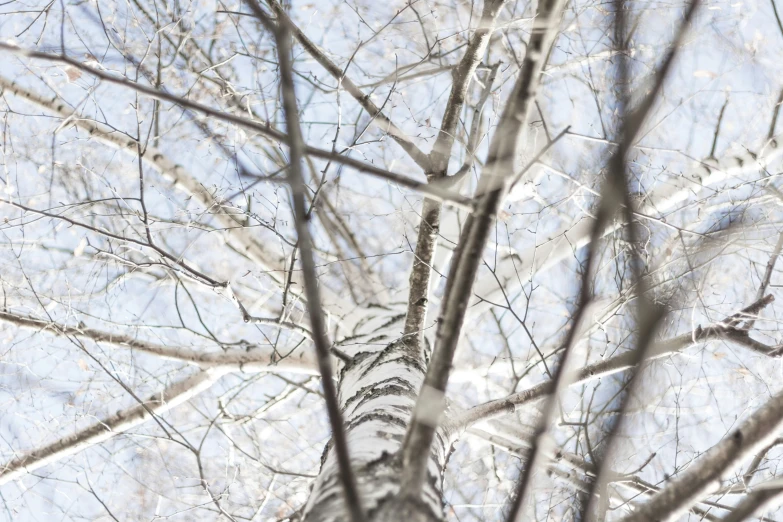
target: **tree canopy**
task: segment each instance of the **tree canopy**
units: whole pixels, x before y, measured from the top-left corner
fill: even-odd
[[[779,111],[783,100],[783,25],[776,0],[740,2],[449,1],[112,0],[0,1],[0,341],[0,520],[278,520],[374,522],[572,520],[577,521],[782,520],[783,488],[777,469],[783,457],[783,339],[777,320],[783,229]]]

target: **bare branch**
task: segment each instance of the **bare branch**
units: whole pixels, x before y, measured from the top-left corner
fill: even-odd
[[[765,511],[772,511],[783,503],[783,492],[779,479],[770,484],[760,484],[752,491],[747,494],[734,508],[731,512],[721,519],[721,522],[741,522],[754,516],[758,516]]]
[[[282,143],[287,142],[288,137],[283,133],[261,123],[220,111],[198,102],[193,101],[155,89],[83,64],[77,60],[64,56],[22,49],[0,42],[0,50],[27,57],[65,64],[93,75],[105,81],[126,87],[155,99],[179,105],[257,132],[266,137]],[[416,181],[409,178],[340,154],[310,146],[304,146],[304,153],[311,156],[340,163],[365,173],[414,189],[439,200],[453,202],[463,208],[470,208],[469,201],[446,190],[435,188],[428,188],[426,183]]]
[[[408,135],[396,126],[371,99],[369,95],[365,94],[348,76],[345,72],[327,57],[325,53],[318,48],[291,19],[277,0],[266,0],[277,18],[277,23],[287,25],[294,37],[304,48],[326,71],[333,76],[346,91],[370,114],[372,123],[382,131],[388,133],[406,152],[417,165],[427,172],[431,169],[428,155],[421,151]],[[250,4],[254,11],[260,8],[255,0],[250,0]]]
[[[256,346],[251,352],[235,348],[220,352],[205,352],[184,347],[175,347],[153,343],[125,335],[107,332],[83,326],[73,327],[53,322],[20,315],[5,311],[0,311],[0,320],[25,328],[29,328],[62,336],[71,336],[145,353],[166,359],[195,365],[205,370],[212,368],[220,368],[225,371],[302,373],[312,375],[318,374],[316,364],[312,357],[305,354],[294,355],[281,359],[272,348]],[[269,325],[285,328],[288,324],[269,320]],[[301,326],[290,324],[299,331]]]
[[[783,248],[783,232],[781,232],[766,267],[765,272],[758,290],[756,296],[757,301],[762,299],[770,284],[772,275],[777,260]],[[755,318],[751,318],[746,322],[745,329],[747,330],[751,329],[755,323]]]
[[[604,519],[608,505],[604,498],[598,506],[593,492],[605,492],[610,473],[610,458],[615,438],[623,425],[630,398],[635,390],[640,386],[639,371],[641,364],[653,352],[652,341],[658,324],[664,314],[663,309],[654,305],[647,294],[647,283],[643,275],[642,259],[638,251],[639,233],[634,218],[634,203],[631,199],[628,184],[626,157],[650,111],[678,50],[679,44],[687,30],[698,3],[694,0],[686,14],[675,39],[675,45],[656,74],[655,88],[645,98],[636,112],[627,117],[625,113],[629,97],[628,90],[629,76],[627,58],[626,12],[623,0],[616,0],[614,7],[614,19],[615,39],[618,43],[620,54],[618,65],[619,102],[622,113],[619,134],[620,144],[610,162],[609,178],[601,202],[596,224],[600,229],[594,231],[589,257],[598,248],[597,241],[605,224],[600,222],[601,217],[608,219],[617,203],[622,203],[622,210],[632,251],[631,264],[633,279],[632,284],[638,288],[636,315],[638,330],[636,345],[630,353],[632,358],[630,370],[631,375],[622,400],[620,417],[612,426],[604,439],[605,455],[595,464],[598,470],[595,479],[591,481],[587,491],[587,501],[582,512],[583,518],[589,522]],[[713,154],[720,124],[726,105],[723,106],[713,142]],[[564,352],[564,365],[568,352]],[[584,277],[590,277],[587,269]],[[584,284],[583,292],[589,288]],[[554,403],[548,406],[554,409]]]
[[[453,257],[439,322],[433,356],[403,446],[403,495],[414,498],[418,495],[426,476],[428,452],[443,409],[443,399],[453,359],[460,336],[468,302],[472,294],[473,285],[487,239],[498,209],[506,193],[505,186],[481,194],[475,211],[468,219],[460,238],[458,250]],[[519,135],[535,97],[545,56],[556,31],[563,2],[559,0],[546,0],[540,4],[522,69],[509,102],[503,113],[496,134],[491,143],[487,162],[479,184],[479,190],[512,170]]]
[[[437,139],[430,154],[431,168],[429,172],[431,179],[438,179],[445,176],[452,150],[460,114],[464,105],[470,82],[474,75],[477,67],[485,53],[499,13],[504,4],[502,0],[485,0],[482,14],[479,21],[479,25],[474,32],[463,56],[458,66],[453,72],[453,81],[446,107]],[[487,89],[489,90],[495,75],[491,73]]]
[[[144,149],[142,159],[157,170],[165,179],[200,203],[203,207],[213,213],[226,229],[230,240],[237,239],[236,246],[238,251],[247,253],[251,259],[272,273],[280,262],[265,251],[241,224],[236,215],[230,211],[219,201],[181,165],[176,163],[161,151],[148,145]],[[111,146],[133,153],[141,144],[105,124],[83,117],[69,107],[66,102],[57,96],[46,98],[22,86],[18,83],[0,76],[0,88],[33,104],[59,115],[64,121],[87,131],[90,135]]]
[[[767,346],[751,339],[744,330],[736,327],[736,321],[741,317],[747,319],[755,316],[764,307],[774,301],[774,297],[770,294],[740,311],[724,319],[705,328],[699,327],[695,330],[654,344],[646,355],[645,362],[678,353],[694,344],[719,339],[731,341],[771,357],[780,357],[780,347]],[[513,413],[526,404],[551,394],[555,388],[553,381],[548,380],[527,390],[476,406],[456,415],[447,421],[451,430],[457,431],[466,429],[479,422]],[[580,384],[629,369],[636,364],[637,355],[632,350],[589,365],[577,370],[569,385]],[[735,326],[727,326],[733,322]]]
[[[486,49],[494,24],[503,2],[496,0],[486,0],[479,26],[473,35],[464,55],[454,73],[449,97],[437,139],[429,156],[430,170],[426,172],[431,188],[447,182],[458,192],[460,178],[468,173],[469,167],[451,177],[446,177],[449,160],[453,148],[458,120],[466,99],[469,84]],[[424,324],[427,315],[433,262],[440,232],[441,206],[438,202],[426,199],[423,203],[413,263],[409,278],[408,306],[403,334],[406,338],[404,347],[409,355],[418,359],[422,359],[422,343]],[[499,63],[491,71],[478,108],[475,112],[471,137],[476,141],[481,119],[481,109],[489,95]],[[471,148],[468,152],[471,158],[474,152]]]
[[[577,455],[572,453],[558,451],[547,456],[552,460],[548,466],[547,472],[565,482],[572,488],[584,493],[590,493],[590,488],[586,479],[596,476],[596,471],[593,465]],[[528,450],[531,446],[529,440],[518,441],[505,436],[487,432],[479,429],[472,428],[467,432],[484,440],[489,443],[521,458],[526,458]],[[637,476],[617,473],[612,472],[610,481],[617,486],[624,486],[641,495],[650,495],[657,492],[660,488],[648,483]],[[692,506],[690,512],[712,522],[719,522],[719,518],[708,511],[698,506]],[[562,470],[558,467],[558,463],[565,463],[572,471],[568,472]],[[713,502],[706,502],[703,504],[715,507]]]
[[[771,5],[773,12],[775,18],[779,29],[781,34],[782,37],[783,35],[783,21],[781,21],[781,18],[778,12],[778,10],[776,4],[776,0],[770,0]]]
[[[50,464],[55,463],[130,430],[151,418],[162,414],[188,401],[211,386],[227,372],[221,368],[215,368],[199,372],[168,387],[150,396],[142,403],[100,420],[86,428],[52,443],[26,453],[0,466],[0,486]]]
[[[774,396],[722,440],[669,482],[667,486],[620,521],[624,522],[670,522],[676,520],[692,506],[715,489],[720,486],[720,479],[730,473],[747,458],[774,440],[783,429],[783,393]]]
[[[344,495],[349,516],[353,522],[363,522],[365,518],[355,477],[352,469],[344,423],[333,378],[330,354],[331,343],[327,337],[327,328],[322,308],[311,237],[309,227],[309,214],[306,203],[306,189],[301,163],[306,149],[301,134],[291,61],[290,34],[285,24],[278,24],[275,34],[280,71],[281,93],[288,132],[288,145],[291,158],[288,179],[291,188],[304,282],[304,289],[308,304],[308,311],[326,405],[339,465]],[[254,1],[251,6],[259,19],[263,21],[266,17]]]

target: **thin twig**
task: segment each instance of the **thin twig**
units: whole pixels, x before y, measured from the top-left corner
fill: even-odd
[[[134,82],[124,77],[116,76],[101,70],[85,65],[70,57],[42,52],[27,50],[0,42],[0,50],[27,57],[66,64],[97,77],[102,80],[132,89],[152,98],[182,106],[257,132],[266,137],[282,143],[287,143],[289,137],[263,123],[227,113],[194,101]],[[428,186],[426,182],[419,182],[407,177],[340,154],[310,146],[304,145],[303,153],[315,157],[340,163],[370,175],[391,181],[418,191],[437,200],[454,203],[458,208],[471,209],[471,203],[469,199],[454,194],[450,191]]]
[[[755,490],[748,493],[734,508],[731,512],[721,519],[721,522],[741,522],[749,519],[755,515],[765,511],[770,512],[783,503],[783,488],[779,481],[774,481],[778,483],[768,488],[763,487],[765,484],[760,484]]]
[[[444,182],[451,182],[448,188],[459,190],[459,173],[452,177],[447,177],[448,162],[452,152],[458,120],[466,99],[469,84],[481,59],[485,52],[501,3],[496,0],[486,0],[479,28],[475,31],[467,48],[458,66],[453,72],[453,80],[448,101],[438,136],[428,159],[431,169],[426,173],[431,187]],[[409,290],[405,324],[403,334],[406,341],[400,345],[411,356],[419,360],[423,359],[422,340],[428,308],[430,284],[432,273],[432,265],[438,243],[442,205],[436,201],[425,199],[423,203],[413,263],[409,278]],[[494,78],[494,71],[489,78],[490,85]],[[487,95],[483,97],[485,101],[491,86],[486,87]]]
[[[756,297],[757,301],[763,297],[767,290],[771,282],[771,278],[778,258],[783,248],[783,233],[782,231],[766,266],[765,273],[758,290]],[[748,320],[744,327],[747,330],[751,329],[755,323],[755,317]]]
[[[736,327],[726,327],[739,318],[752,317],[774,301],[774,295],[770,294],[735,313],[706,327],[699,326],[694,330],[663,341],[655,342],[646,355],[645,362],[678,353],[695,344],[712,340],[726,340],[748,348],[768,357],[781,357],[781,347],[765,345],[750,338],[747,332]],[[554,381],[548,380],[533,387],[500,399],[490,401],[473,407],[452,417],[447,423],[450,430],[455,431],[467,429],[480,422],[513,413],[523,406],[551,394],[554,389]],[[570,385],[581,384],[627,370],[635,365],[636,353],[630,351],[583,367],[576,371]]]
[[[105,418],[75,433],[47,445],[28,452],[0,466],[0,486],[26,474],[61,460],[127,431],[143,423],[154,415],[160,415],[189,400],[210,387],[226,372],[222,369],[211,369],[197,373],[166,388],[150,396],[141,403]]]
[[[604,438],[604,457],[594,464],[598,470],[595,479],[588,485],[587,500],[580,517],[588,522],[603,520],[608,506],[605,493],[598,501],[594,493],[605,491],[608,484],[610,469],[609,465],[616,437],[624,425],[624,419],[635,391],[640,385],[639,370],[642,362],[651,354],[652,340],[659,321],[663,318],[663,310],[652,303],[647,296],[646,279],[642,277],[642,259],[638,252],[639,243],[637,226],[633,220],[634,210],[628,187],[626,157],[653,105],[658,93],[657,88],[645,98],[638,111],[627,119],[625,113],[628,101],[628,85],[630,81],[628,70],[625,25],[625,11],[624,0],[615,0],[615,42],[620,42],[618,66],[618,83],[622,120],[618,140],[620,144],[610,162],[610,182],[622,204],[622,209],[632,251],[631,263],[633,278],[633,285],[637,287],[637,301],[636,318],[639,325],[638,340],[630,355],[632,364],[625,393],[621,400],[621,414]],[[679,47],[675,44],[656,75],[655,86],[661,88]],[[681,42],[698,3],[694,0],[689,8],[674,41]],[[716,145],[722,118],[728,101],[728,97],[720,115],[713,142],[712,156]]]
[[[668,482],[667,486],[652,496],[648,502],[636,507],[633,512],[622,518],[620,522],[672,522],[676,520],[692,506],[712,491],[721,478],[732,471],[747,458],[766,446],[775,439],[783,428],[783,394],[778,394],[770,399],[704,454],[699,457],[684,470]]]
[[[327,326],[322,308],[311,234],[309,228],[309,217],[306,198],[306,187],[302,170],[302,161],[306,149],[299,124],[299,116],[293,79],[289,27],[285,24],[278,24],[276,28],[271,26],[264,13],[255,1],[251,0],[249,4],[258,18],[274,31],[280,70],[280,87],[288,134],[288,144],[291,164],[288,170],[288,178],[291,188],[302,269],[307,306],[327,410],[340,472],[347,509],[351,522],[363,522],[365,518],[355,477],[352,469],[344,423],[338,400],[336,386],[334,382],[330,354],[331,344],[327,336]]]
[[[403,459],[402,496],[417,498],[426,479],[431,444],[444,407],[444,395],[476,275],[489,234],[501,203],[505,196],[507,187],[502,186],[494,190],[481,192],[475,211],[468,219],[460,237],[457,251],[453,256],[436,336],[434,352],[403,445],[402,453]],[[504,111],[495,135],[491,143],[487,162],[479,183],[479,189],[511,171],[516,153],[520,133],[536,95],[543,63],[561,13],[562,0],[547,0],[539,3],[538,14],[523,65],[509,102]]]
[[[205,369],[220,367],[233,371],[265,371],[316,374],[316,362],[306,355],[281,359],[275,350],[261,346],[254,346],[252,350],[229,349],[223,345],[224,352],[209,352],[183,347],[158,344],[143,340],[127,335],[117,334],[83,326],[68,326],[55,322],[17,314],[3,309],[0,313],[0,320],[24,328],[28,328],[60,336],[71,336],[148,354],[165,359],[191,364]],[[283,328],[290,327],[301,334],[303,329],[309,336],[309,332],[298,325],[285,323],[281,324],[270,318],[268,325]]]
[[[714,134],[711,149],[708,158],[715,158],[715,153],[722,123],[726,108],[729,102],[729,98],[727,94],[726,99],[720,111]]]
[[[277,18],[278,25],[286,25],[294,37],[317,62],[338,81],[341,87],[349,94],[370,114],[372,123],[384,132],[388,133],[425,172],[430,171],[430,158],[412,141],[410,137],[395,125],[372,100],[370,96],[366,94],[346,75],[345,71],[329,59],[304,33],[291,19],[277,0],[266,0],[270,7]],[[260,8],[255,0],[249,0],[252,10],[257,13]]]

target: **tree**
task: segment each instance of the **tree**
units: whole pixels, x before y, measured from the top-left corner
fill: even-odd
[[[560,520],[780,520],[783,494],[777,472],[783,440],[782,336],[777,332],[777,261],[781,251],[778,114],[783,99],[777,55],[783,32],[776,1],[728,4],[486,0],[482,3],[413,1],[405,3],[144,0],[32,1],[2,4],[2,260],[2,396],[0,495],[8,521],[59,518],[98,520],[290,520],[319,521]]]

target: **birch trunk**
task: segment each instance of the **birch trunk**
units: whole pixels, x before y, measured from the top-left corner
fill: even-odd
[[[374,522],[405,520],[412,522],[429,522],[445,520],[442,496],[443,474],[451,444],[449,433],[438,431],[429,456],[428,477],[420,499],[403,499],[399,497],[402,463],[399,452],[426,371],[417,359],[407,354],[394,343],[381,350],[364,352],[355,356],[353,364],[344,368],[340,376],[339,401],[344,417],[352,464],[368,520]],[[331,441],[325,449],[320,472],[304,511],[304,522],[342,521],[346,519],[337,463]]]

